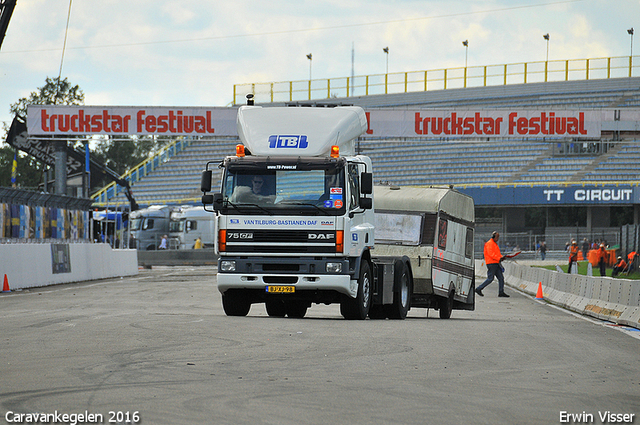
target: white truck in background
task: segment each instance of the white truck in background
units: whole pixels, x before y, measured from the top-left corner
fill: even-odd
[[[172,211],[171,216],[169,232],[169,244],[171,249],[178,249],[182,250],[195,248],[194,247],[196,241],[199,237],[205,249],[214,247],[215,233],[215,217],[209,212],[205,211],[203,206],[183,206]]]
[[[239,108],[237,122],[241,142],[234,156],[227,157],[220,163],[208,162],[202,176],[203,205],[212,206],[217,222],[216,252],[219,256],[217,282],[226,315],[247,316],[253,303],[264,303],[269,316],[304,317],[310,305],[340,303],[340,313],[347,319],[404,319],[412,306],[439,309],[441,318],[449,318],[453,308],[474,309],[473,255],[473,227],[473,200],[451,189],[437,189],[446,202],[421,202],[423,194],[386,188],[373,190],[371,158],[355,154],[355,141],[367,128],[366,115],[361,107],[309,108],[263,108],[250,105]],[[221,192],[210,194],[213,166],[222,168]],[[379,218],[374,217],[374,196],[382,198]],[[463,201],[459,209],[439,210],[457,199]],[[394,237],[405,232],[411,233],[411,239]]]
[[[173,211],[174,207],[166,205],[154,205],[131,212],[130,217],[131,225],[130,229],[131,233],[131,238],[130,247],[140,250],[157,250],[163,236],[169,234],[171,212]]]

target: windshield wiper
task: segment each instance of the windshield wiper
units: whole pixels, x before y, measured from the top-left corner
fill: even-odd
[[[311,206],[315,208],[319,211],[326,215],[331,215],[324,209],[316,205],[311,203],[299,202],[288,202],[284,201],[286,202],[279,202],[279,205],[290,205],[307,206]]]
[[[273,215],[273,212],[257,204],[251,204],[245,203],[239,204],[235,204],[228,200],[225,201],[226,205],[229,206],[229,205],[236,209],[238,211],[240,211],[240,207],[247,206],[255,207],[265,212],[270,215]]]

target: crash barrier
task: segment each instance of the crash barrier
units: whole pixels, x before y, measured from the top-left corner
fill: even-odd
[[[216,265],[218,258],[212,247],[205,249],[168,250],[144,251],[138,251],[138,265],[142,267],[149,268],[156,266],[177,266],[192,265],[196,266],[211,265]]]
[[[108,244],[76,243],[7,243],[0,245],[0,278],[7,276],[8,283],[11,290],[83,281],[135,275],[138,273],[137,250],[113,250]]]
[[[635,280],[619,279],[608,277],[585,276],[576,274],[562,273],[541,268],[522,265],[514,262],[504,262],[504,269],[505,284],[518,289],[528,294],[536,296],[539,286],[542,285],[543,299],[551,303],[581,314],[621,325],[625,325],[640,329],[640,282]],[[482,282],[486,277],[486,267],[483,261],[476,259],[476,283]]]

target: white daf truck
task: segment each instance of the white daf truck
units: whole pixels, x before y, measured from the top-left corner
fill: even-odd
[[[439,212],[440,203],[405,200],[400,194],[418,197],[422,195],[404,189],[382,196],[381,218],[375,218],[372,167],[370,158],[355,153],[355,141],[367,128],[366,115],[361,107],[310,108],[304,107],[264,108],[252,105],[239,107],[237,119],[240,141],[235,156],[226,157],[221,163],[208,162],[202,176],[203,204],[215,211],[217,233],[216,252],[219,256],[217,282],[225,313],[231,316],[247,316],[253,303],[264,303],[269,316],[304,317],[310,305],[339,303],[341,313],[346,319],[385,318],[404,319],[412,306],[439,309],[441,318],[448,318],[454,308],[474,309],[473,258],[473,239],[473,200],[451,189],[437,189],[464,200],[465,215],[460,221],[454,215],[459,211]],[[214,167],[222,169],[221,192],[210,193]],[[379,245],[377,225],[381,219],[383,245]],[[407,231],[411,233],[412,239],[396,238]]]

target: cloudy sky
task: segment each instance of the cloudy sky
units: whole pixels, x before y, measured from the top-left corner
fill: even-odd
[[[635,26],[640,30],[640,0],[312,0],[229,1],[211,0],[74,0],[72,4],[61,76],[82,87],[88,105],[226,106],[233,101],[233,84],[309,79],[310,65],[313,79],[345,77],[352,75],[352,48],[354,53],[353,71],[356,76],[385,73],[386,59],[383,47],[389,47],[389,73],[459,67],[464,65],[466,51],[461,41],[468,40],[468,66],[540,61],[545,59],[547,45],[542,36],[549,32],[549,60],[577,59],[629,55],[631,38],[626,30]],[[70,0],[19,0],[0,51],[0,121],[10,121],[9,105],[44,84],[45,77],[57,77],[60,67]],[[312,64],[305,56],[313,54]]]

